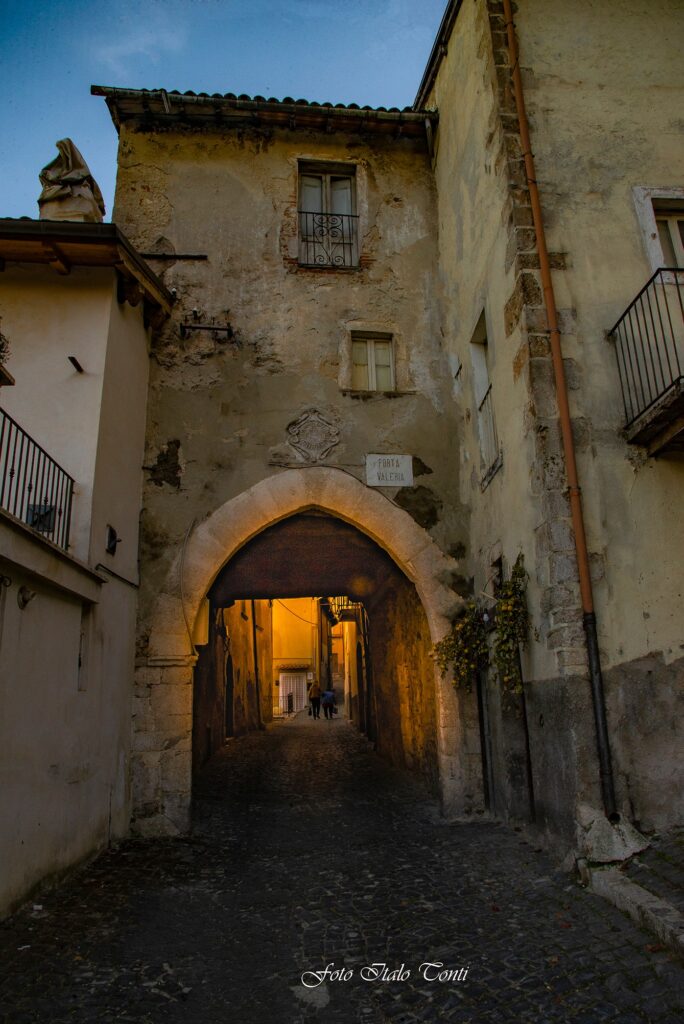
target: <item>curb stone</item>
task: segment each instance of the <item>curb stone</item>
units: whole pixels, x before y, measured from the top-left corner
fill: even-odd
[[[634,921],[654,934],[660,942],[684,959],[684,916],[667,902],[655,896],[639,885],[629,879],[616,868],[597,868],[588,870],[590,889],[610,902],[631,917]]]

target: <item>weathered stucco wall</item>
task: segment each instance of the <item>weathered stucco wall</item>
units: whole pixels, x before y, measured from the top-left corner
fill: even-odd
[[[288,443],[287,427],[304,411],[315,407],[339,429],[341,439],[324,461],[363,479],[363,456],[370,451],[410,452],[424,460],[418,511],[445,549],[459,540],[464,528],[453,455],[455,427],[443,381],[443,355],[432,293],[436,264],[433,181],[426,151],[411,140],[386,141],[301,132],[161,133],[146,136],[122,128],[115,220],[141,247],[207,254],[208,260],[161,265],[166,284],[179,290],[174,318],[158,343],[152,366],[148,430],[148,477],[143,524],[144,611],[166,575],[193,516],[200,517],[282,466],[307,464]],[[362,269],[355,271],[309,270],[296,266],[296,190],[298,158],[348,162],[356,167]],[[394,396],[349,394],[343,388],[352,328],[391,331],[396,342],[398,391]],[[201,322],[230,322],[235,337],[226,343],[198,331],[181,342],[177,324],[191,317],[196,308]]]
[[[431,535],[445,552],[462,549],[466,526],[458,485],[456,418],[444,372],[444,353],[434,299],[437,251],[433,179],[425,144],[408,139],[266,130],[137,133],[122,125],[115,220],[141,249],[207,255],[207,259],[159,263],[166,285],[179,293],[173,317],[158,339],[151,368],[141,559],[140,656],[144,657],[160,593],[178,593],[181,554],[207,517],[244,497],[263,482],[269,492],[265,507],[253,506],[253,528],[245,527],[244,539],[291,511],[284,471],[297,470],[308,478],[324,465],[347,479],[365,482],[364,455],[373,452],[395,452],[415,455],[416,487],[385,493],[414,518],[426,545],[417,566],[432,564]],[[355,167],[361,246],[360,270],[311,270],[297,266],[297,159],[346,162]],[[390,332],[395,346],[397,389],[392,395],[349,391],[351,330]],[[177,786],[182,770],[159,768],[164,752],[136,767],[138,788],[170,809],[142,826],[150,831],[185,819],[188,781]],[[339,440],[319,462],[305,457],[289,444],[288,426],[314,408],[339,432]],[[166,645],[163,626],[155,635],[149,664],[141,663],[140,678],[188,678],[174,638]],[[444,792],[454,793],[462,784],[456,732],[442,751]],[[454,608],[463,585],[457,566],[446,562],[431,586],[452,588]],[[213,322],[231,326],[230,339],[192,331],[181,341],[179,324]],[[195,567],[192,541],[182,559],[186,590],[204,570],[204,553]],[[336,483],[327,498],[320,506],[336,512],[335,493],[346,507],[348,497]],[[362,524],[366,514],[355,498],[349,522]],[[442,707],[440,725],[443,736],[456,708]],[[393,542],[379,522],[375,535],[391,551]],[[210,584],[220,568],[212,541]],[[284,502],[275,497],[282,474]],[[148,810],[154,801],[143,798],[140,805]],[[234,552],[226,546],[224,561]]]
[[[677,5],[661,0],[645,5],[626,0],[609,8],[586,3],[572,6],[535,0],[520,7],[517,17],[527,103],[550,248],[566,252],[565,269],[554,278],[560,306],[568,310],[563,340],[565,355],[575,369],[570,404],[575,418],[590,551],[594,552],[595,594],[619,800],[623,811],[647,827],[664,827],[684,817],[684,776],[678,751],[684,742],[681,602],[684,525],[680,512],[684,465],[675,458],[651,459],[621,438],[624,416],[615,353],[605,335],[653,272],[635,202],[635,187],[681,187],[682,141],[677,112],[684,96],[680,70],[684,26]],[[610,60],[606,60],[604,41],[610,35]]]
[[[274,679],[277,680],[279,671],[293,665],[301,666],[305,665],[318,675],[317,655],[318,649],[317,635],[319,631],[319,610],[318,601],[314,598],[298,598],[285,601],[275,600],[272,611],[273,647],[273,667]]]
[[[256,652],[261,710],[260,716],[257,699],[252,601],[240,601],[228,608],[212,607],[207,644],[198,648],[198,659],[194,674],[192,735],[193,770],[198,771],[223,744],[227,737],[238,736],[258,729],[272,720],[272,634],[271,611],[268,601],[254,601],[256,625]]]
[[[3,392],[2,407],[75,478],[75,492],[70,551],[79,561],[61,554],[26,527],[6,527],[0,539],[0,559],[12,583],[4,604],[1,651],[3,678],[3,797],[7,811],[2,838],[8,890],[0,895],[0,902],[17,900],[44,877],[55,875],[128,831],[130,816],[131,695],[136,633],[138,528],[141,494],[148,370],[147,339],[141,309],[118,305],[114,272],[73,269],[67,277],[39,266],[8,267],[0,281],[4,328],[12,337],[12,366],[17,385]],[[107,523],[113,524],[122,540],[114,557],[105,552]],[[36,595],[23,611],[17,605],[17,591],[23,581]],[[73,354],[85,371],[79,374],[67,359]],[[103,566],[123,578],[101,572]]]
[[[76,480],[72,513],[71,552],[86,562],[89,556],[93,493],[108,335],[115,283],[113,271],[76,268],[67,276],[57,275],[54,270],[28,265],[9,265],[0,278],[0,305],[2,309],[3,331],[11,341],[11,371],[16,381],[15,386],[2,390],[2,407]],[[69,355],[75,356],[85,370],[80,375],[68,360]]]
[[[621,400],[614,353],[604,335],[652,272],[632,195],[635,186],[682,185],[671,178],[682,157],[671,92],[682,88],[678,69],[682,30],[671,4],[572,5],[540,2],[520,4],[516,15],[527,104],[559,313],[574,432],[586,513],[619,801],[623,812],[643,823],[679,820],[682,788],[676,765],[682,679],[680,626],[682,526],[677,510],[682,480],[679,462],[647,460],[621,439]],[[487,316],[489,371],[503,464],[484,492],[474,471],[461,499],[472,502],[470,557],[476,592],[484,589],[495,559],[503,556],[504,570],[521,550],[531,577],[528,593],[533,622],[540,632],[522,659],[528,690],[527,719],[538,824],[570,844],[574,839],[574,807],[579,800],[599,804],[594,730],[588,690],[576,570],[536,248],[513,96],[501,4],[478,1],[463,4],[430,99],[441,110],[436,167],[445,323],[449,326],[452,369],[464,364],[454,387],[465,421],[477,426],[470,338],[481,308]],[[499,792],[518,790],[518,805],[523,806],[522,780],[514,782],[525,735],[493,706]],[[478,466],[478,432],[465,430],[462,460]],[[656,700],[657,716],[638,712],[646,691]],[[654,766],[659,757],[667,801],[659,791]]]
[[[413,586],[397,574],[382,596],[369,609],[369,632],[372,667],[372,702],[377,750],[394,763],[420,773],[433,791],[438,790],[438,769],[436,740],[435,671],[434,661],[430,657],[431,642],[427,621]]]
[[[684,467],[680,460],[647,458],[620,438],[624,415],[614,348],[604,337],[652,274],[632,191],[636,186],[683,186],[681,122],[676,119],[684,97],[681,75],[681,47],[684,36],[680,5],[661,0],[646,5],[629,0],[608,6],[581,2],[571,9],[557,0],[530,0],[517,14],[524,79],[549,245],[568,254],[566,268],[554,278],[561,305],[572,311],[571,325],[563,337],[565,353],[580,371],[570,396],[575,415],[582,418],[580,461],[590,545],[597,555],[596,592],[605,665],[611,667],[660,650],[666,663],[681,656],[681,557],[684,550],[684,524],[680,512]],[[605,39],[610,37],[610,55],[606,61]]]

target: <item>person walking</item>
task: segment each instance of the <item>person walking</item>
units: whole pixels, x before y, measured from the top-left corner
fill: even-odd
[[[334,690],[331,686],[323,692],[321,700],[325,718],[331,720],[333,719],[336,703]]]
[[[314,719],[320,719],[321,693],[321,689],[318,681],[314,679],[309,688],[308,694],[310,701],[310,713]]]

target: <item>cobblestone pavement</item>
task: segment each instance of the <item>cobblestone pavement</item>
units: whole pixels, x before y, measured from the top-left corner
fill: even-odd
[[[625,872],[627,877],[660,898],[666,901],[680,913],[684,915],[684,829],[678,829],[665,835],[654,837],[652,844],[646,851],[631,860]]]
[[[230,743],[207,770],[198,787],[194,834],[185,840],[131,841],[109,853],[0,927],[0,952],[3,964],[0,1018],[5,1024],[32,1022],[134,1022],[138,1024],[301,1024],[318,1021],[345,1024],[413,1024],[417,1022],[602,1022],[674,1024],[682,1020],[683,968],[617,910],[554,871],[548,861],[514,832],[493,823],[446,824],[414,780],[386,766],[347,722],[301,719]],[[303,970],[319,971],[327,964],[354,970],[353,978],[307,989],[299,981]],[[403,981],[362,981],[362,966],[379,962],[411,971]],[[442,962],[447,970],[469,969],[464,982],[427,981],[418,971],[423,962]]]

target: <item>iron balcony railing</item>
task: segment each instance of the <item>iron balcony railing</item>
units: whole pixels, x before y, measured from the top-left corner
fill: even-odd
[[[684,270],[679,268],[660,268],[655,272],[608,334],[614,340],[626,419],[626,427],[630,428],[642,416],[667,400],[668,395],[681,391],[684,381],[682,370],[684,363],[684,307],[683,302]]]
[[[305,266],[338,268],[353,268],[358,266],[358,215],[322,213],[299,211],[299,264]]]
[[[492,385],[490,384],[478,406],[478,426],[480,443],[481,459],[484,470],[481,483],[483,491],[502,464],[502,455],[499,445],[494,413],[492,394]]]
[[[354,621],[358,613],[362,606],[359,602],[355,602],[344,596],[339,597],[334,597],[329,599],[330,608],[338,621]]]
[[[69,546],[69,538],[74,480],[4,411],[0,409],[0,506],[54,543],[67,550]]]

